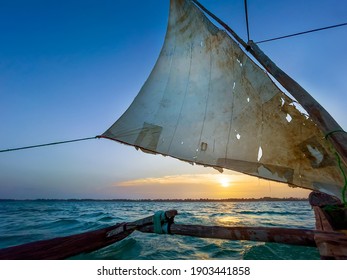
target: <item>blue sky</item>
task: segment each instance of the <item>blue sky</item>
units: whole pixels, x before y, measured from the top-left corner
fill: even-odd
[[[0,149],[94,136],[102,133],[126,110],[148,76],[158,56],[165,36],[169,5],[169,0],[127,1],[96,0],[78,1],[11,0],[0,2]],[[211,197],[211,186],[199,187],[201,183],[185,181],[181,178],[196,178],[206,182],[206,175],[219,176],[218,172],[207,168],[194,166],[172,159],[144,154],[130,147],[106,140],[92,140],[85,142],[0,154],[0,198],[140,198],[175,197],[172,188],[180,189],[179,197]],[[346,130],[347,124],[345,108],[347,103],[347,57],[345,51],[347,44],[347,26],[335,29],[260,45],[275,63],[295,79],[319,101]],[[290,1],[248,0],[251,38],[256,41],[340,23],[347,22],[347,2],[332,0],[310,1],[294,0]],[[243,0],[201,0],[203,4],[225,21],[243,38],[247,39]],[[277,195],[276,186],[259,180],[251,183],[255,186],[248,196]],[[239,195],[235,189],[215,187],[215,197],[234,197]],[[233,182],[238,175],[232,172],[224,172]]]

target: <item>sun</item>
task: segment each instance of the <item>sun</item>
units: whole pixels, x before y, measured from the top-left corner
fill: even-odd
[[[230,179],[226,177],[223,177],[219,178],[219,183],[222,187],[226,188],[230,186]]]

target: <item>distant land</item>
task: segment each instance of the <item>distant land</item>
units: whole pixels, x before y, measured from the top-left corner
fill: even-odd
[[[17,199],[0,199],[0,202],[17,201],[45,201],[43,202],[52,201],[70,201],[74,202],[83,201],[94,201],[101,202],[99,201],[112,202],[256,202],[287,201],[308,201],[308,198],[295,198],[291,197],[287,198],[280,198],[265,197],[261,198],[238,198],[216,199],[207,199],[203,198],[199,199]]]

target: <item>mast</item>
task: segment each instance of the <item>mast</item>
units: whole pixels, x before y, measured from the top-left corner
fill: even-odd
[[[343,129],[327,111],[303,88],[299,84],[276,65],[269,57],[265,55],[257,45],[251,40],[247,43],[241,38],[224,22],[208,10],[200,3],[196,0],[192,0],[198,7],[215,20],[229,32],[232,37],[248,51],[265,69],[269,73],[296,99],[307,112],[311,118],[325,135],[326,139],[330,139],[331,143],[341,158],[345,166],[347,166],[347,134]]]

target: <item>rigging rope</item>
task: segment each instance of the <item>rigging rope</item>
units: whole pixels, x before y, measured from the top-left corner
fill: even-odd
[[[249,24],[248,15],[248,9],[247,0],[244,0],[245,8],[246,23],[247,31],[247,36],[248,40],[247,42],[251,41],[250,40]]]
[[[0,153],[4,152],[8,152],[21,150],[35,148],[47,146],[57,145],[62,144],[68,143],[77,142],[94,139],[100,138],[100,136],[97,136],[93,137],[83,138],[77,139],[64,141],[48,143],[44,144],[35,145],[22,147],[14,148],[10,149],[0,150]]]
[[[325,135],[325,139],[328,139],[330,135],[331,136],[332,134],[339,133],[347,133],[347,132],[341,129],[336,130],[332,131],[331,131]]]
[[[200,3],[196,0],[192,0],[192,2],[213,19],[223,27],[231,36],[235,38],[238,43],[239,43],[247,50],[250,48],[244,40],[243,40],[224,22],[207,9]],[[259,41],[254,44],[257,44],[278,40],[291,37],[319,31],[329,29],[335,28],[347,25],[347,21],[346,23],[343,23],[335,25],[315,29],[297,33],[283,36],[265,40]]]
[[[347,206],[346,196],[347,188],[347,176],[345,172],[344,168],[342,165],[342,161],[339,154],[338,153],[334,147],[333,149],[335,150],[335,154],[338,164],[340,170],[344,180],[344,185],[341,192],[342,192],[342,198],[344,206]],[[332,134],[339,133],[347,133],[347,132],[341,129],[340,129],[329,132],[325,136],[326,141]]]
[[[335,154],[337,158],[338,164],[339,167],[341,172],[344,179],[344,185],[342,191],[342,198],[344,206],[347,206],[346,196],[347,186],[347,176],[343,168],[342,164],[341,159],[338,153],[336,152]]]
[[[270,39],[259,41],[255,43],[258,44],[273,41],[282,39],[292,37],[301,35],[309,33],[311,33],[328,29],[337,28],[337,27],[346,26],[347,24],[347,23],[344,23],[340,24],[324,27],[310,30],[301,32],[288,35],[278,37]]]

